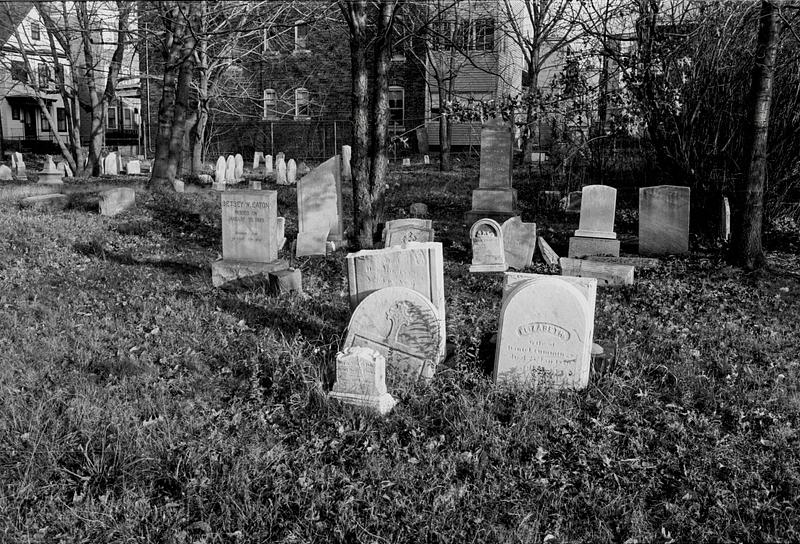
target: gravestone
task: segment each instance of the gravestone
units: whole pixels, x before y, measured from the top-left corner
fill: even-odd
[[[52,211],[59,211],[65,209],[69,202],[69,197],[64,194],[49,194],[32,196],[21,199],[19,204],[22,209],[27,208]]]
[[[594,320],[593,305],[585,293],[563,278],[533,275],[537,277],[520,281],[509,288],[503,298],[495,356],[494,381],[518,380],[542,387],[584,389],[588,384],[590,367]],[[597,287],[594,279],[582,279],[588,281],[593,300]]]
[[[290,159],[287,163],[287,168],[286,172],[287,184],[290,185],[294,185],[297,180],[297,168],[296,163],[294,159]]]
[[[328,240],[338,242],[343,241],[341,175],[340,157],[336,155],[318,166],[297,182],[298,224],[298,232],[316,232],[329,231]]]
[[[276,238],[279,250],[283,248],[285,244],[286,240],[285,235],[285,217],[277,217],[276,224]]]
[[[226,172],[226,161],[224,157],[220,156],[217,161],[216,165],[215,174],[215,182],[218,184],[224,184],[226,180],[225,176]]]
[[[277,191],[267,191],[233,190],[221,193],[222,221],[222,259],[212,263],[212,281],[215,287],[250,276],[262,275],[265,282],[269,280],[265,275],[276,270],[288,268],[286,262],[277,258],[278,247],[277,232]]]
[[[386,222],[383,232],[382,237],[384,241],[384,247],[389,247],[403,245],[412,242],[434,242],[434,232],[431,220],[421,219],[399,219]]]
[[[503,238],[504,251],[506,264],[510,267],[515,269],[520,270],[531,265],[537,241],[535,223],[524,223],[518,216],[507,219],[501,226]]]
[[[559,261],[562,276],[570,276],[592,278],[596,279],[598,283],[598,287],[607,286],[612,286],[633,285],[634,281],[634,266],[622,264],[579,259],[561,258]]]
[[[51,155],[46,155],[45,161],[42,170],[39,174],[38,181],[39,184],[63,184],[63,180],[61,172],[56,167]]]
[[[287,185],[287,166],[282,156],[279,155],[276,162],[276,183],[280,185]]]
[[[328,230],[323,231],[308,231],[298,232],[297,238],[295,244],[295,256],[298,257],[319,255],[324,256],[327,254],[327,244]]]
[[[502,228],[497,222],[489,218],[479,220],[472,225],[470,232],[473,256],[469,272],[504,272],[508,267],[505,261],[505,257]]]
[[[651,187],[639,188],[639,254],[650,255],[682,254],[688,253],[689,247],[690,187],[663,185]]]
[[[725,241],[729,241],[731,234],[731,212],[728,198],[723,196],[721,200],[720,217],[720,237]]]
[[[117,156],[115,152],[111,152],[104,158],[103,163],[104,173],[107,175],[119,175],[118,163]]]
[[[141,174],[141,165],[140,161],[136,160],[130,160],[126,165],[126,173],[129,175],[137,175]]]
[[[411,162],[410,158],[403,158],[402,161],[402,166],[405,167],[409,167],[411,166]]]
[[[8,181],[13,180],[12,170],[6,165],[0,165],[0,180],[4,181]]]
[[[264,159],[265,163],[265,172],[268,176],[269,175],[273,173],[273,159],[272,155],[266,155]]]
[[[234,158],[234,178],[237,183],[241,182],[243,178],[243,171],[244,167],[243,156],[237,153]]]
[[[543,237],[539,236],[538,239],[538,245],[543,261],[549,266],[554,266],[559,264],[559,257],[556,253],[546,241]]]
[[[567,213],[580,213],[581,209],[582,195],[582,191],[572,191],[567,194],[565,206],[564,208]]]
[[[284,152],[278,152],[275,158],[276,162],[279,160],[284,160],[285,163],[285,156]]]
[[[481,147],[479,187],[472,192],[472,209],[467,213],[465,218],[468,223],[473,223],[482,218],[490,218],[496,221],[504,221],[513,216],[519,215],[517,207],[517,192],[512,187],[513,141],[513,135],[511,123],[505,121],[501,118],[493,118],[483,125],[481,132]]]
[[[444,358],[445,316],[445,306],[442,244],[438,242],[420,243],[413,243],[380,250],[364,250],[346,255],[350,306],[353,311],[368,295],[382,288],[395,286],[409,288],[425,296],[436,307],[442,341],[440,357]]]
[[[22,154],[18,152],[14,152],[12,155],[12,164],[17,180],[27,180],[27,173],[26,166]]]
[[[252,170],[255,171],[259,168],[261,159],[264,157],[263,152],[257,151],[255,151],[254,154],[253,162],[252,166]]]
[[[428,209],[426,204],[422,203],[413,203],[410,207],[410,214],[415,217],[424,217],[428,215]]]
[[[396,404],[395,399],[387,392],[386,379],[386,359],[374,349],[363,347],[350,347],[337,354],[336,363],[336,380],[329,396],[344,403],[367,408],[376,412],[381,415],[388,413]]]
[[[351,181],[352,179],[351,163],[352,155],[352,150],[351,146],[347,145],[343,145],[341,150],[342,164],[342,179],[345,181]]]
[[[62,179],[65,178],[73,178],[73,173],[69,165],[66,161],[59,161],[56,165],[56,167],[62,175]]]
[[[99,211],[100,215],[109,216],[115,216],[122,212],[135,206],[135,191],[130,188],[125,187],[106,190],[99,193]]]
[[[589,257],[597,255],[618,257],[620,244],[613,229],[614,225],[617,189],[603,185],[590,185],[583,188],[581,196],[579,227],[569,241],[568,257],[573,258]]]
[[[228,155],[226,160],[225,181],[226,184],[234,184],[237,182],[235,174],[236,168],[236,163],[234,155]]]
[[[425,165],[429,165],[430,163],[430,159],[429,155],[425,154],[427,155],[423,155],[423,164]]]
[[[172,182],[173,187],[174,191],[180,193],[184,193],[185,191],[185,182],[182,180],[178,179],[174,179]]]
[[[252,178],[249,182],[249,189],[254,190],[261,190],[262,186],[262,185],[260,180],[252,180]]]
[[[353,310],[344,344],[345,348],[357,346],[374,349],[386,359],[387,386],[393,391],[413,385],[419,378],[428,379],[433,376],[443,353],[444,341],[436,308],[429,299],[416,291],[405,287],[386,287],[370,294]]]

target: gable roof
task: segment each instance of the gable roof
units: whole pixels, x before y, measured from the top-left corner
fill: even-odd
[[[14,35],[14,31],[31,11],[34,6],[32,2],[0,2],[0,47],[5,46],[9,40]],[[12,47],[18,47],[15,42]]]

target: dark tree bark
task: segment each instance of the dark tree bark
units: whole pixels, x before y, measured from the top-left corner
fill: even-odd
[[[762,267],[766,262],[762,246],[762,232],[764,189],[766,178],[766,164],[770,108],[772,97],[774,70],[778,46],[780,26],[778,9],[772,1],[762,0],[760,15],[756,54],[752,71],[752,80],[748,100],[749,115],[746,151],[749,155],[748,165],[739,190],[739,217],[733,235],[731,260],[749,271]]]

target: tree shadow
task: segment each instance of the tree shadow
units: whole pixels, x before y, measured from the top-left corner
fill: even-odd
[[[200,273],[210,276],[210,264],[204,264],[155,258],[135,258],[131,252],[118,252],[110,251],[104,248],[101,242],[94,240],[87,243],[75,243],[72,248],[78,253],[87,257],[100,259],[104,261],[108,261],[127,266],[147,266],[163,269],[171,273],[183,276]]]

